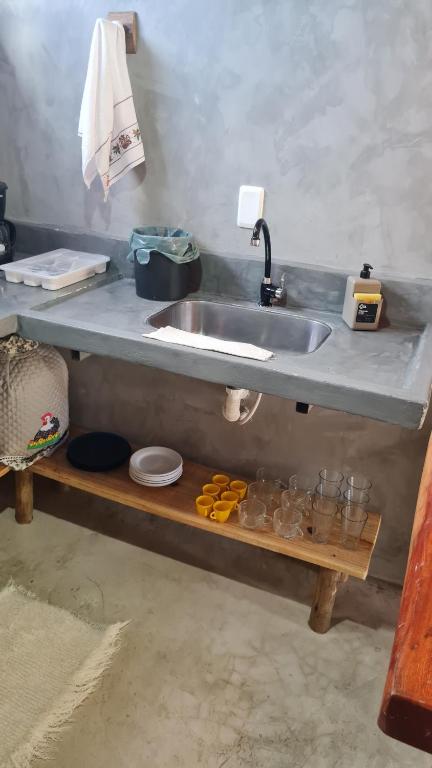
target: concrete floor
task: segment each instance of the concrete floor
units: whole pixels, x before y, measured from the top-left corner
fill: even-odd
[[[132,619],[123,647],[98,689],[75,715],[74,722],[58,744],[53,763],[57,768],[143,768],[197,768],[262,768],[388,768],[431,767],[431,757],[386,738],[375,725],[391,646],[399,596],[398,590],[378,583],[348,582],[338,599],[336,617],[356,616],[356,620],[339,620],[326,636],[317,636],[306,627],[309,609],[304,600],[304,585],[309,569],[278,556],[286,568],[289,597],[284,597],[178,561],[40,512],[30,526],[16,526],[10,508],[0,514],[0,587],[11,577],[43,598],[74,611],[91,620],[105,622]]]

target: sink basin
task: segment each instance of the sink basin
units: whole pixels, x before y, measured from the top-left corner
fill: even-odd
[[[287,311],[245,307],[237,305],[201,300],[184,300],[173,304],[150,317],[148,321],[150,325],[156,328],[167,326],[186,331],[215,337],[219,339],[248,343],[271,350],[286,351],[303,354],[315,351],[327,339],[332,329],[324,323],[293,314]]]

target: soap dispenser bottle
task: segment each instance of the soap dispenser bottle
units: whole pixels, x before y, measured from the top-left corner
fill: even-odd
[[[344,320],[351,329],[358,330],[374,331],[378,328],[383,300],[381,292],[381,283],[378,279],[371,278],[370,274],[373,267],[369,264],[365,263],[360,273],[360,277],[350,276],[347,279],[345,297],[342,315]]]

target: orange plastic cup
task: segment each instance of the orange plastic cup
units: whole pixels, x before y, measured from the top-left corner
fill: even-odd
[[[210,514],[211,519],[216,520],[221,523],[225,523],[228,519],[232,510],[232,506],[230,502],[226,501],[216,501],[213,506],[213,510]]]
[[[234,511],[238,506],[240,499],[238,492],[233,491],[226,491],[221,494],[221,501],[225,501],[231,504],[231,511]]]
[[[230,484],[229,486],[231,491],[233,491],[239,494],[240,500],[243,500],[245,497],[247,489],[247,483],[241,480],[233,480]]]
[[[195,500],[196,509],[197,513],[203,516],[207,517],[211,512],[213,508],[214,500],[213,496],[205,495],[199,495]]]
[[[212,478],[212,483],[213,483],[219,486],[221,493],[227,491],[230,480],[229,476],[222,474],[215,474]]]
[[[206,495],[213,497],[214,501],[218,499],[220,494],[220,490],[221,490],[219,486],[213,483],[211,483],[203,485],[202,490],[203,494]]]

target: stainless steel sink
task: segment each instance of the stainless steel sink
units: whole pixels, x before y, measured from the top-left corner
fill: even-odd
[[[149,324],[156,328],[169,326],[190,332],[211,336],[221,339],[249,343],[272,350],[286,351],[305,354],[315,351],[327,339],[332,329],[324,323],[293,314],[284,310],[275,311],[270,309],[254,308],[202,300],[184,300],[173,304],[148,318]]]

